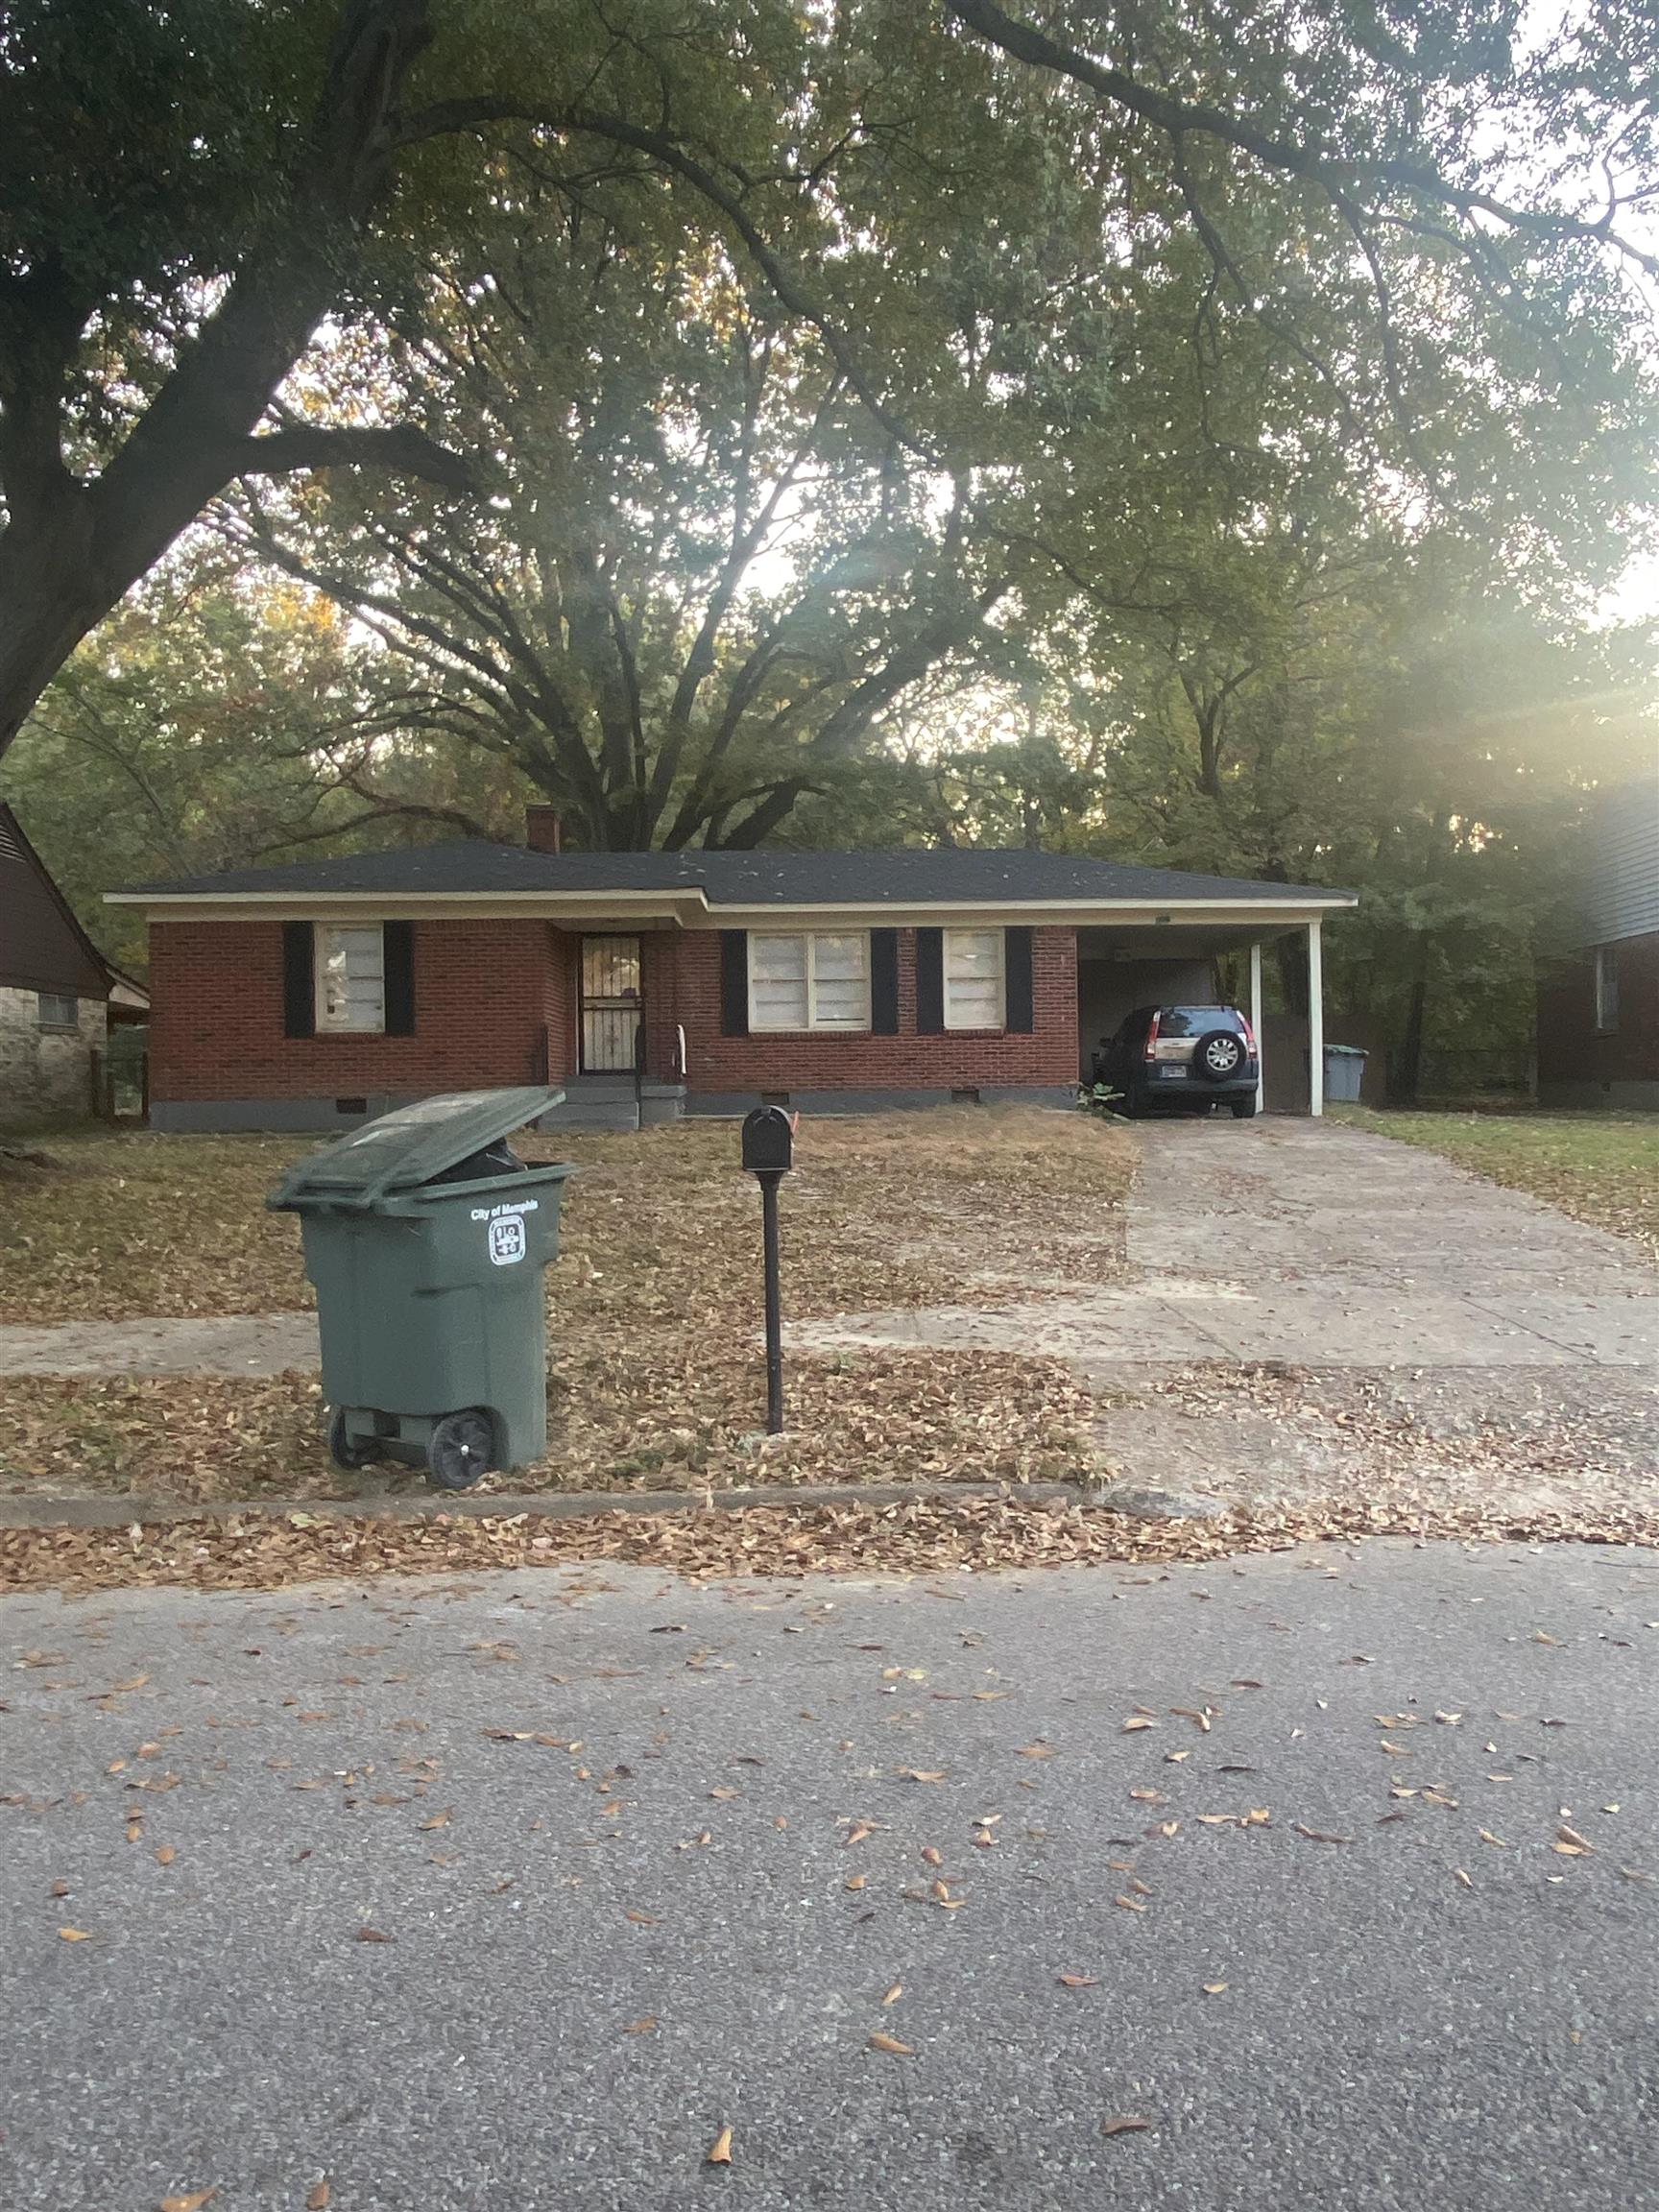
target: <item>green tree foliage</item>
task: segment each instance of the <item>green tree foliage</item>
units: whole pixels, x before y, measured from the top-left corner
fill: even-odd
[[[354,788],[355,754],[337,740],[362,710],[361,677],[343,619],[325,600],[294,587],[251,590],[222,548],[202,545],[188,562],[176,557],[156,573],[143,598],[128,602],[66,666],[5,762],[5,794],[90,933],[121,966],[143,969],[142,917],[102,904],[102,893],[119,884],[290,857],[322,839],[334,850],[372,825],[379,843],[395,832],[382,808]],[[446,805],[434,779],[427,779],[425,804],[403,814],[405,828],[429,836],[433,822],[475,829],[476,817]]]
[[[1455,1006],[1514,1000],[1526,937],[1548,926],[1578,791],[1600,772],[1608,724],[1583,702],[1626,685],[1574,637],[1654,506],[1653,257],[1630,228],[1654,182],[1654,18],[1633,0],[1598,0],[1545,31],[1517,2],[1211,8],[1166,0],[1111,14],[1062,0],[1015,15],[982,1],[851,0],[834,10],[683,0],[302,0],[232,12],[185,0],[14,0],[0,22],[0,744],[55,666],[201,512],[235,486],[231,527],[283,583],[193,579],[184,620],[172,569],[76,660],[51,695],[28,769],[103,717],[177,771],[174,838],[207,833],[181,802],[246,744],[251,774],[224,802],[240,857],[301,835],[413,834],[438,821],[503,830],[525,792],[553,797],[589,845],[965,837],[1050,842],[1366,888],[1366,918],[1332,948],[1336,987],[1387,1010],[1407,1063]],[[182,664],[192,623],[219,609],[209,666],[269,667],[273,639],[243,634],[269,588],[297,652],[268,754]]]

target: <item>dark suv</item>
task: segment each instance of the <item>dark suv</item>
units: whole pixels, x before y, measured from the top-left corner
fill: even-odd
[[[1216,1104],[1225,1104],[1238,1119],[1256,1115],[1259,1068],[1256,1046],[1249,1022],[1238,1009],[1223,1005],[1142,1007],[1131,1013],[1094,1055],[1094,1081],[1120,1095],[1114,1101],[1121,1113],[1136,1118],[1165,1107],[1173,1111],[1207,1113]]]

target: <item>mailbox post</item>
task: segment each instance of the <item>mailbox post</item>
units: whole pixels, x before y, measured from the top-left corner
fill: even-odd
[[[767,1378],[767,1433],[782,1433],[783,1418],[778,1190],[782,1175],[792,1168],[794,1137],[800,1117],[777,1106],[762,1106],[749,1113],[741,1126],[742,1167],[757,1176],[761,1191],[762,1207]]]

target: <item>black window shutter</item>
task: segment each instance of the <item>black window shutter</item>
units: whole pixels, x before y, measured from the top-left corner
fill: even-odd
[[[870,932],[872,1032],[876,1034],[894,1035],[899,1032],[898,960],[898,931],[891,928],[877,928]]]
[[[406,921],[389,921],[383,925],[384,1029],[387,1035],[407,1036],[416,1033],[413,923]]]
[[[283,924],[283,986],[284,1036],[291,1038],[307,1038],[315,1035],[314,925],[303,921],[293,921]]]
[[[1030,1034],[1034,1027],[1033,969],[1033,932],[1030,926],[1009,926],[1004,931],[1005,1028],[1009,1033]]]
[[[944,1030],[943,930],[936,927],[923,927],[916,930],[916,968],[917,1029],[919,1034],[941,1034]]]
[[[721,1034],[729,1036],[745,1036],[749,1034],[748,1006],[748,955],[747,933],[741,930],[721,930]]]

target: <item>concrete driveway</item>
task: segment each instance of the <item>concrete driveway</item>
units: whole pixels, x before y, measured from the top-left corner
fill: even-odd
[[[858,1316],[800,1332],[811,1343],[977,1345],[1060,1355],[1087,1372],[1101,1401],[1100,1440],[1109,1459],[1138,1480],[1196,1482],[1251,1500],[1407,1479],[1432,1489],[1476,1479],[1514,1501],[1559,1502],[1584,1480],[1647,1488],[1659,1481],[1659,1285],[1639,1247],[1472,1174],[1425,1150],[1334,1123],[1270,1118],[1248,1124],[1189,1120],[1138,1124],[1143,1163],[1130,1208],[1128,1282],[992,1307],[949,1306]]]
[[[8,2203],[54,2212],[152,2212],[168,2198],[220,2212],[674,2212],[714,2201],[768,2212],[1142,2212],[1155,2204],[1246,2212],[1322,2204],[1356,2212],[1594,2211],[1659,2202],[1658,1821],[1650,1720],[1659,1683],[1659,1573],[1649,1552],[1379,1544],[1172,1569],[690,1587],[652,1572],[594,1569],[212,1597],[160,1590],[0,1602],[9,1663],[0,1712],[0,2126]],[[732,2166],[702,2160],[730,2127]]]

